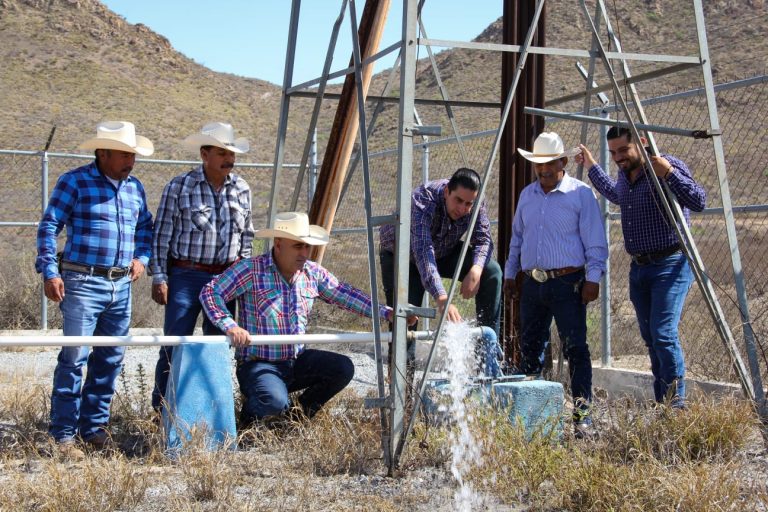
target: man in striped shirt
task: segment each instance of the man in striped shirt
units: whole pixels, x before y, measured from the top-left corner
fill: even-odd
[[[591,436],[594,431],[589,413],[592,394],[592,365],[587,339],[586,305],[598,298],[600,277],[605,273],[608,248],[598,203],[590,187],[565,173],[568,157],[578,153],[578,149],[566,151],[560,137],[555,133],[544,132],[535,139],[533,153],[517,148],[522,156],[533,163],[538,180],[522,190],[514,217],[508,257],[505,267],[504,291],[509,296],[520,299],[521,339],[521,372],[528,374],[539,374],[542,370],[545,349],[550,340],[550,325],[554,318],[568,364],[574,406],[573,417],[575,436],[580,437]],[[522,270],[524,274],[519,288],[515,277]]]
[[[96,137],[84,142],[79,148],[95,151],[95,161],[63,174],[54,188],[38,229],[36,270],[43,275],[45,296],[60,304],[63,320],[63,332],[65,336],[127,335],[131,317],[131,283],[141,276],[149,259],[153,217],[148,210],[143,185],[131,174],[137,153],[144,156],[152,155],[153,145],[149,140],[136,134],[132,122],[111,121],[98,124]],[[54,373],[49,431],[62,455],[79,460],[85,453],[75,445],[78,437],[91,448],[103,449],[109,440],[107,428],[116,379],[120,375],[125,347],[94,347],[91,353],[88,346],[68,346],[61,349]],[[57,237],[66,226],[67,240],[61,257],[57,258]],[[88,365],[86,380],[82,383],[83,365]]]
[[[620,207],[625,248],[632,258],[629,277],[630,297],[635,309],[641,335],[648,349],[654,381],[654,394],[657,402],[669,402],[672,407],[681,408],[685,407],[684,356],[678,335],[678,327],[684,302],[693,280],[693,275],[679,242],[675,229],[665,214],[643,159],[641,147],[627,128],[612,127],[607,134],[609,150],[619,169],[618,177],[614,180],[597,164],[588,149],[582,145],[577,161],[589,168],[588,175],[596,189],[610,201]],[[652,171],[676,196],[683,211],[685,221],[689,223],[690,211],[703,211],[706,201],[706,192],[693,178],[691,171],[683,161],[671,155],[651,155]],[[640,143],[644,145],[648,142],[641,137]]]
[[[184,145],[198,152],[203,164],[172,179],[164,188],[157,212],[150,265],[150,272],[153,278],[152,299],[165,307],[164,335],[192,335],[202,308],[198,299],[202,287],[234,262],[251,255],[253,235],[250,188],[243,178],[232,172],[237,155],[248,151],[248,142],[243,138],[236,139],[231,124],[215,122],[204,125],[201,132],[185,138]],[[167,383],[173,347],[161,347],[155,371],[155,385],[152,395],[152,405],[155,410],[160,410]],[[208,335],[223,334],[203,316],[203,334]]]
[[[259,256],[240,260],[203,287],[200,298],[205,314],[216,327],[227,334],[236,349],[237,368],[236,373],[244,399],[240,422],[245,425],[254,421],[286,412],[290,405],[288,393],[304,390],[297,401],[304,415],[311,417],[350,382],[354,374],[354,365],[348,357],[334,352],[305,348],[302,344],[250,345],[250,335],[304,335],[315,298],[365,317],[373,315],[370,297],[361,291],[338,280],[330,271],[307,259],[311,246],[328,244],[328,232],[320,226],[310,225],[306,213],[289,212],[276,215],[273,229],[258,230],[254,236],[274,239],[274,249]],[[238,322],[234,320],[226,304],[235,299],[238,305]],[[377,313],[384,319],[391,320],[392,309],[382,305]],[[408,320],[415,324],[415,317]]]

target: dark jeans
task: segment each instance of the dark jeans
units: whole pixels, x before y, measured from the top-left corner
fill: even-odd
[[[498,339],[499,335],[499,328],[501,300],[501,293],[503,278],[501,268],[495,260],[491,259],[483,269],[480,280],[479,289],[475,298],[475,306],[478,324],[493,329]],[[382,279],[387,305],[394,305],[394,253],[381,249],[380,254],[380,260],[382,272]],[[409,281],[408,300],[411,305],[420,305],[425,290],[417,266],[411,261],[409,271]],[[457,245],[452,252],[442,258],[436,260],[438,272],[443,277],[452,278],[461,252],[461,245]],[[472,265],[472,247],[467,252],[458,279],[462,282]]]
[[[550,340],[550,325],[554,318],[568,364],[572,395],[577,406],[581,405],[586,406],[591,402],[592,374],[591,358],[587,342],[586,305],[582,303],[581,290],[585,272],[580,271],[539,283],[528,276],[524,277],[521,293],[520,306],[521,334],[521,370],[528,374],[541,373],[545,348]]]
[[[648,349],[654,381],[654,393],[657,403],[671,398],[673,406],[683,405],[685,397],[685,369],[684,356],[678,335],[678,327],[684,303],[693,279],[693,275],[686,258],[682,253],[677,253],[657,261],[642,266],[632,263],[629,276],[630,298],[635,308],[641,335]]]
[[[199,300],[199,295],[204,285],[211,281],[217,275],[192,269],[175,267],[169,270],[168,283],[168,302],[165,308],[164,335],[183,336],[192,335],[199,316],[202,310],[202,306]],[[155,384],[152,394],[152,407],[156,410],[160,410],[167,386],[173,350],[173,346],[161,346],[155,372]],[[223,333],[214,326],[204,314],[202,327],[204,335],[222,335]],[[230,313],[235,310],[235,302],[227,304]]]
[[[333,352],[311,349],[306,349],[295,359],[280,361],[270,361],[258,360],[238,361],[236,373],[243,399],[243,410],[240,419],[247,424],[251,421],[281,414],[288,410],[290,405],[289,394],[296,391],[305,390],[297,400],[305,415],[312,417],[320,410],[325,403],[347,386],[354,376],[354,365],[349,357]]]

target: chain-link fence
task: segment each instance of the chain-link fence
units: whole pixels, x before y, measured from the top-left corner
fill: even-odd
[[[762,117],[768,110],[768,77],[763,76],[718,87],[717,99],[725,147],[730,188],[754,331],[760,343],[768,330],[768,294],[763,277],[767,270],[768,230],[768,131]],[[39,328],[40,320],[41,283],[33,268],[35,253],[35,228],[30,226],[39,220],[42,198],[40,153],[0,151],[0,199],[3,205],[1,253],[5,264],[0,272],[0,289],[4,295],[0,305],[0,328],[13,329]],[[722,202],[711,142],[658,135],[660,150],[684,159],[708,193],[708,213],[693,215],[691,230],[736,339],[742,339],[741,321],[736,302],[730,249],[722,216],[717,210]],[[610,206],[610,282],[611,354],[615,365],[647,369],[647,354],[637,328],[634,311],[628,297],[627,279],[630,259],[624,250],[617,207]],[[370,291],[370,277],[365,239],[362,172],[356,170],[335,219],[333,241],[326,252],[323,263],[343,280]],[[681,326],[681,336],[691,377],[735,381],[728,357],[699,291],[694,287],[686,303]],[[414,154],[414,187],[423,181],[447,177],[464,165],[483,170],[492,146],[494,132],[483,132],[464,137],[466,163],[456,143],[450,139],[419,143]],[[646,110],[650,123],[698,129],[709,128],[704,95],[680,94],[647,101]],[[373,215],[391,214],[396,198],[397,151],[371,153]],[[163,186],[174,176],[191,168],[195,162],[169,162],[155,160],[138,162],[134,172],[146,188],[151,211],[155,212]],[[265,227],[271,180],[271,164],[239,164],[238,171],[253,188],[254,226]],[[135,288],[133,326],[162,326],[162,310],[149,299],[149,279],[141,279]],[[318,304],[312,323],[341,328],[370,330],[369,322]],[[49,153],[49,181],[51,187],[60,174],[89,160]],[[288,209],[297,177],[296,166],[286,166],[282,175],[277,211]],[[568,145],[575,145],[580,137],[580,123],[548,120],[547,129],[557,131]],[[594,356],[601,354],[600,306],[595,303],[589,309],[590,338]],[[487,190],[488,213],[494,219],[498,203],[498,165],[494,166]],[[597,127],[591,126],[588,135],[588,146],[596,150],[600,145]],[[307,186],[303,182],[298,208],[307,210]],[[57,309],[51,307],[50,327],[60,326]],[[471,304],[458,304],[463,311],[472,312]],[[765,364],[764,346],[759,343],[759,355]],[[379,282],[379,297],[384,300]]]

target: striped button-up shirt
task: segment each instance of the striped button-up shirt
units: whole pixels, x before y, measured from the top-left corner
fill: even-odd
[[[149,259],[153,225],[152,216],[147,207],[145,192],[139,180],[132,176],[120,181],[116,187],[100,172],[95,162],[64,173],[57,181],[37,231],[37,256],[35,266],[38,273],[42,273],[45,280],[60,276],[56,255],[57,251],[57,237],[66,225],[67,237],[63,253],[64,260],[90,266],[109,267],[128,267],[133,259],[137,259],[146,266]]]
[[[435,298],[446,294],[437,267],[436,260],[448,255],[461,241],[462,236],[467,232],[471,218],[471,213],[455,221],[450,218],[446,209],[444,192],[449,180],[443,179],[426,183],[413,191],[411,206],[411,260],[415,262],[425,289]],[[484,268],[491,257],[494,248],[490,231],[490,225],[485,204],[481,204],[476,224],[470,240],[473,263]],[[382,249],[393,252],[395,244],[395,226],[390,224],[380,227],[380,244]]]
[[[273,260],[271,251],[258,256],[238,261],[206,285],[201,292],[200,297],[204,312],[215,326],[224,332],[238,325],[253,335],[299,335],[305,333],[311,310],[316,298],[365,317],[371,317],[372,305],[370,297],[363,292],[339,280],[325,268],[308,260],[301,271],[297,272],[290,283],[285,280]],[[304,345],[264,345],[239,348],[236,355],[238,359],[258,358],[270,361],[292,359],[303,351]],[[236,299],[238,307],[238,323],[233,319],[225,304]],[[379,313],[384,320],[392,309],[382,305]]]
[[[508,257],[505,267],[505,279],[514,279],[518,271],[536,269],[549,270],[570,267],[585,267],[587,281],[598,282],[605,271],[608,249],[598,202],[589,186],[580,181],[565,174],[555,189],[546,194],[538,181],[524,187],[514,216]]]
[[[150,267],[154,284],[167,281],[168,259],[186,260],[204,264],[225,264],[251,255],[254,230],[251,218],[251,190],[243,178],[231,173],[227,176],[221,190],[217,193],[206,179],[202,165],[172,179],[164,188],[156,216]]]
[[[625,248],[628,253],[636,255],[657,252],[672,246],[678,242],[675,230],[668,220],[652,183],[645,174],[641,173],[634,183],[630,183],[625,172],[619,170],[617,179],[612,178],[596,163],[589,170],[588,176],[597,190],[611,202],[618,205],[621,211],[621,219]],[[675,194],[683,211],[686,222],[690,222],[690,210],[702,212],[706,203],[706,192],[693,178],[691,172],[685,163],[676,157],[664,155],[665,159],[674,167],[674,171],[669,174],[666,181],[671,191]]]

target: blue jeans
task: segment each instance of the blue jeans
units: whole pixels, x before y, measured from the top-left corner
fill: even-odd
[[[216,274],[185,268],[174,267],[169,270],[168,281],[168,302],[165,308],[164,335],[183,336],[193,335],[202,307],[199,298],[202,288],[216,276]],[[152,394],[152,407],[156,410],[160,410],[167,386],[173,350],[173,346],[161,346],[155,370],[155,384]],[[204,314],[202,327],[204,335],[222,335],[223,333],[214,326]],[[231,313],[235,310],[234,302],[227,305]]]
[[[242,422],[248,423],[254,420],[281,414],[288,410],[290,405],[289,393],[304,390],[298,399],[299,404],[306,415],[311,418],[320,410],[325,403],[347,386],[354,376],[354,365],[349,357],[333,352],[311,349],[306,349],[295,359],[280,361],[270,361],[258,360],[238,361],[236,373],[243,398]]]
[[[110,405],[115,389],[116,379],[120,375],[125,347],[94,347],[92,351],[86,346],[76,347],[62,347],[54,373],[49,433],[58,442],[69,441],[79,434],[85,440],[101,434],[108,424],[110,413]],[[108,279],[70,271],[62,271],[65,290],[65,296],[60,306],[63,318],[63,335],[68,336],[122,336],[128,333],[131,315],[131,286],[130,275],[113,282]],[[83,367],[87,363],[87,374],[84,385],[82,381]]]
[[[635,309],[641,335],[648,349],[654,381],[654,396],[658,403],[670,398],[673,404],[681,405],[685,398],[685,369],[684,356],[678,335],[678,327],[684,302],[693,280],[693,275],[686,258],[682,253],[677,253],[646,265],[631,264],[629,276],[630,297]]]
[[[585,273],[581,271],[569,274],[540,283],[526,275],[523,281],[520,303],[521,337],[521,370],[529,375],[542,372],[545,348],[550,343],[550,325],[554,318],[568,364],[572,395],[577,406],[587,407],[592,397],[592,371],[591,358],[587,340],[586,305],[582,303],[581,290]]]

